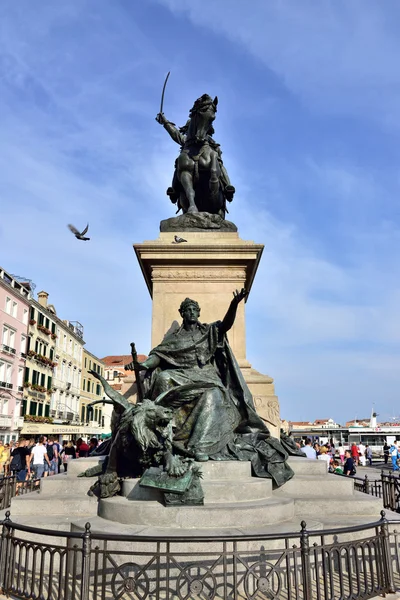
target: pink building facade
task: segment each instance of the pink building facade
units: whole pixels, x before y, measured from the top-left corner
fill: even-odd
[[[21,416],[21,405],[23,398],[23,387],[28,331],[30,291],[29,286],[20,282],[0,267],[0,411],[0,439],[6,442],[17,439],[23,424],[23,420]]]

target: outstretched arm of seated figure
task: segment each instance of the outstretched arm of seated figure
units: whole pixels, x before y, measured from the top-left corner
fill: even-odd
[[[227,312],[221,324],[221,328],[224,333],[230,330],[234,323],[236,316],[238,304],[249,294],[243,287],[240,291],[236,290],[233,294],[233,298],[231,302]]]

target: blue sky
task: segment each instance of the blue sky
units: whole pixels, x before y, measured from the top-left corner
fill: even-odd
[[[399,415],[400,355],[400,231],[399,222],[400,102],[399,39],[400,5],[396,0],[381,2],[366,0],[243,0],[81,0],[57,1],[5,0],[0,4],[0,216],[1,264],[7,271],[31,278],[39,289],[47,289],[60,317],[83,322],[88,349],[99,356],[126,353],[133,338],[140,352],[147,353],[150,345],[151,302],[130,244],[157,237],[159,221],[174,214],[164,189],[170,184],[177,147],[154,120],[166,71],[171,71],[164,107],[168,119],[183,125],[194,100],[204,92],[220,97],[215,136],[224,151],[224,161],[237,192],[229,214],[243,238],[266,244],[264,254],[247,307],[247,354],[254,367],[274,377],[283,417],[295,420],[333,417],[341,421],[370,414],[372,403],[383,418]],[[77,243],[65,226],[70,222],[82,227],[90,221],[91,243]]]

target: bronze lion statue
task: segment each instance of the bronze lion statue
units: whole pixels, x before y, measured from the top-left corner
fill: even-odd
[[[173,435],[172,426],[173,414],[172,410],[148,399],[136,404],[132,404],[108,384],[106,380],[97,373],[91,371],[102,383],[106,393],[111,400],[114,408],[112,419],[112,435],[107,458],[103,463],[90,468],[80,475],[89,477],[99,475],[99,479],[91,488],[92,493],[102,498],[109,497],[117,494],[120,490],[120,479],[126,477],[137,478],[141,477],[146,469],[162,465],[169,475],[176,477],[183,475],[188,469],[188,463],[179,456],[174,456],[172,452],[172,439]]]

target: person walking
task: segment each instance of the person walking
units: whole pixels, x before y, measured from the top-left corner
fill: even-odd
[[[66,473],[68,469],[68,464],[70,460],[76,458],[76,450],[74,446],[73,445],[72,441],[68,441],[65,447],[64,447],[62,459],[63,460],[64,472]]]
[[[341,443],[338,448],[339,456],[341,464],[342,465],[344,464],[345,456],[345,450],[343,445]]]
[[[17,482],[18,482],[16,487],[17,491],[22,487],[22,482],[26,480],[27,475],[30,476],[30,452],[27,446],[26,440],[20,437],[17,447],[14,448],[11,453],[10,468],[11,474],[16,476]]]
[[[365,446],[361,441],[359,445],[358,444],[359,460],[360,464],[364,467],[366,466]]]
[[[392,462],[392,465],[393,471],[398,471],[399,469],[397,462],[399,452],[397,444],[397,440],[395,440],[389,450]]]
[[[351,445],[351,449],[350,451],[352,460],[353,458],[353,462],[356,466],[358,465],[359,457],[359,452],[357,447],[355,443],[353,441],[353,444]]]
[[[367,443],[365,451],[365,455],[370,467],[372,467],[372,450],[371,448]]]
[[[386,440],[383,447],[384,461],[384,462],[387,466],[388,463],[389,455],[390,446],[387,444]]]
[[[32,469],[37,480],[43,477],[45,469],[44,464],[46,462],[50,470],[50,461],[47,454],[46,448],[44,445],[44,438],[45,437],[41,436],[37,445],[32,448],[30,456],[30,462],[32,465]]]

